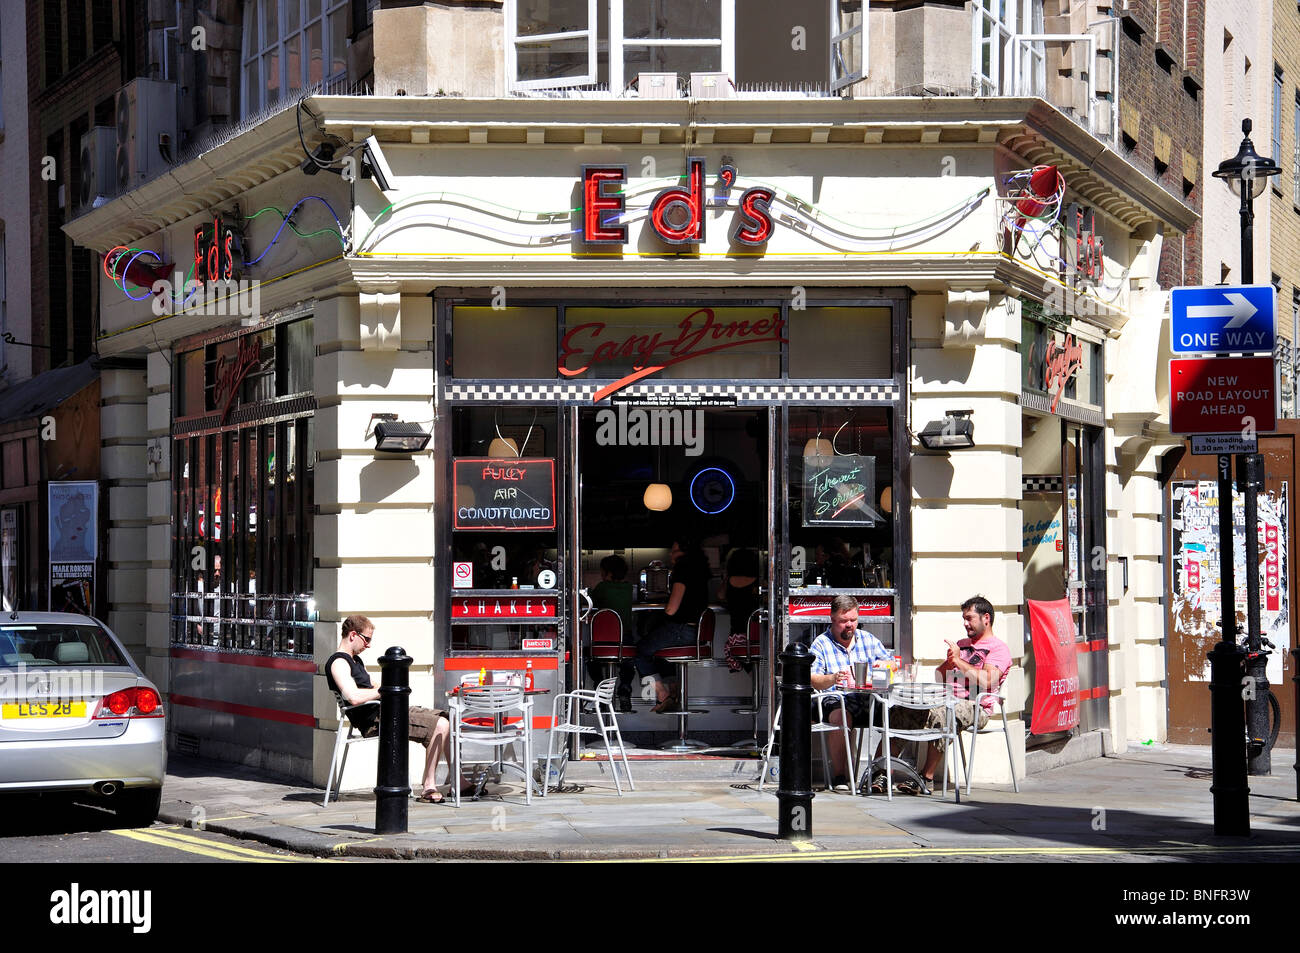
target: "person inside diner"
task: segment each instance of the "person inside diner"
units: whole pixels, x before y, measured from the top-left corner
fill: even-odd
[[[759,583],[760,566],[758,552],[748,548],[737,548],[729,555],[724,576],[724,584],[719,593],[728,611],[730,623],[730,636],[726,645],[726,656],[729,668],[733,671],[739,671],[743,663],[732,656],[732,648],[737,645],[746,645],[748,638],[748,623],[751,615],[760,606]],[[748,668],[748,655],[744,666]]]
[[[653,676],[657,703],[651,710],[657,713],[670,713],[679,710],[680,694],[679,684],[671,678],[674,670],[671,663],[655,657],[655,653],[669,647],[695,644],[700,616],[708,604],[708,591],[711,569],[707,557],[697,543],[683,537],[673,543],[670,555],[672,566],[669,582],[669,597],[660,623],[637,643],[637,655],[632,664],[621,666],[620,693],[625,685],[630,693],[631,670],[633,666],[642,678]]]
[[[628,565],[622,557],[612,553],[600,562],[601,582],[591,589],[590,596],[594,610],[611,609],[617,612],[622,622],[624,641],[628,641],[628,634],[634,632],[632,608],[633,602],[633,585],[626,580]],[[620,681],[617,703],[620,711],[631,712],[630,686]],[[588,672],[594,683],[599,684],[604,673],[604,666],[593,660],[588,660]]]
[[[867,663],[870,668],[888,662],[890,654],[880,641],[869,633],[858,631],[859,607],[855,596],[840,594],[831,600],[831,622],[827,630],[815,638],[811,647],[814,657],[811,670],[811,683],[814,691],[824,691],[852,684],[852,663]],[[855,694],[845,695],[842,711],[839,698],[826,698],[821,706],[826,722],[838,728],[846,719],[849,729],[864,722],[868,716],[869,695]],[[832,766],[832,789],[850,785],[846,752],[842,731],[829,732],[829,743]],[[814,698],[812,713],[814,722],[819,718],[818,701]]]

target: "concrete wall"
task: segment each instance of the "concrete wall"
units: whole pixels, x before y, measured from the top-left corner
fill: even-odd
[[[1272,25],[1271,36],[1273,64],[1283,69],[1281,153],[1273,158],[1284,170],[1274,181],[1277,187],[1268,193],[1269,200],[1256,202],[1257,216],[1262,206],[1268,206],[1269,222],[1262,229],[1257,218],[1256,246],[1267,241],[1268,256],[1256,251],[1258,263],[1270,258],[1270,272],[1280,279],[1278,299],[1278,331],[1290,345],[1279,350],[1279,363],[1284,364],[1282,410],[1285,416],[1299,416],[1295,367],[1297,334],[1296,301],[1300,293],[1300,202],[1296,201],[1297,178],[1294,160],[1300,147],[1295,131],[1295,116],[1300,88],[1300,13],[1295,4],[1277,0],[1272,5]],[[1270,139],[1262,134],[1253,137],[1259,152],[1272,151]],[[1267,108],[1258,111],[1257,116],[1271,127],[1271,84]],[[1270,280],[1257,263],[1256,281]]]

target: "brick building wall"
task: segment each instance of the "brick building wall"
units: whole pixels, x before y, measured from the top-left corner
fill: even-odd
[[[1278,0],[1273,4],[1272,59],[1270,71],[1280,67],[1282,74],[1282,103],[1280,128],[1268,139],[1255,138],[1257,150],[1263,152],[1266,141],[1271,152],[1273,138],[1280,138],[1280,153],[1272,157],[1283,170],[1269,191],[1271,218],[1269,231],[1270,271],[1277,278],[1279,335],[1287,342],[1279,347],[1278,357],[1290,375],[1290,394],[1284,385],[1283,414],[1288,417],[1297,416],[1295,360],[1296,325],[1300,320],[1297,309],[1300,298],[1300,183],[1296,171],[1297,151],[1300,147],[1296,134],[1297,118],[1300,114],[1300,11],[1291,0]],[[1268,276],[1256,274],[1257,281],[1264,281]]]
[[[1129,0],[1127,12],[1120,13],[1118,104],[1121,130],[1116,147],[1122,156],[1166,190],[1200,213],[1203,187],[1202,148],[1201,52],[1198,43],[1204,28],[1204,0],[1159,0]],[[1158,284],[1165,287],[1198,282],[1201,271],[1200,223],[1183,236],[1167,233],[1157,273]],[[1090,2],[1089,10],[1099,18],[1110,15],[1111,3]]]
[[[86,250],[76,250],[61,228],[76,211],[79,188],[80,135],[93,125],[112,123],[114,93],[137,72],[137,64],[146,61],[145,0],[116,0],[92,5],[90,19],[85,18],[86,5],[75,0],[27,0],[28,36],[27,76],[31,97],[28,117],[31,195],[31,281],[32,342],[45,347],[33,347],[32,374],[85,359],[95,350],[97,311],[95,272],[99,261]]]

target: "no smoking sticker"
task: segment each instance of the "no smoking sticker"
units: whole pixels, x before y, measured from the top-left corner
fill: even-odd
[[[453,588],[472,588],[473,567],[471,562],[455,562],[453,565]]]

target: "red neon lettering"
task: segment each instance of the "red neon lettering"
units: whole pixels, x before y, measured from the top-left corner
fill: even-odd
[[[663,240],[671,244],[684,244],[701,242],[705,240],[704,209],[704,159],[692,156],[688,161],[687,188],[675,187],[661,191],[651,203],[649,217],[650,224]],[[675,208],[685,208],[687,219],[680,225],[675,226],[668,221],[669,210]]]
[[[627,241],[627,226],[607,224],[625,210],[625,199],[620,187],[626,183],[626,167],[583,167],[583,242],[596,244],[613,243],[621,244]],[[609,189],[619,189],[615,193]]]
[[[232,250],[233,234],[231,230],[227,229],[225,235],[223,247],[224,259],[222,277],[227,280],[232,278],[233,274],[233,259]]]
[[[741,216],[733,237],[733,241],[749,246],[764,245],[771,237],[774,231],[774,223],[770,213],[770,204],[776,195],[772,189],[757,187],[745,191],[741,196],[739,212]]]
[[[198,228],[195,232],[194,248],[195,280],[204,281],[204,254],[202,246],[202,229]]]
[[[485,480],[512,481],[519,481],[524,479],[526,475],[526,471],[521,468],[502,468],[489,466],[485,466],[482,470],[481,478]]]

